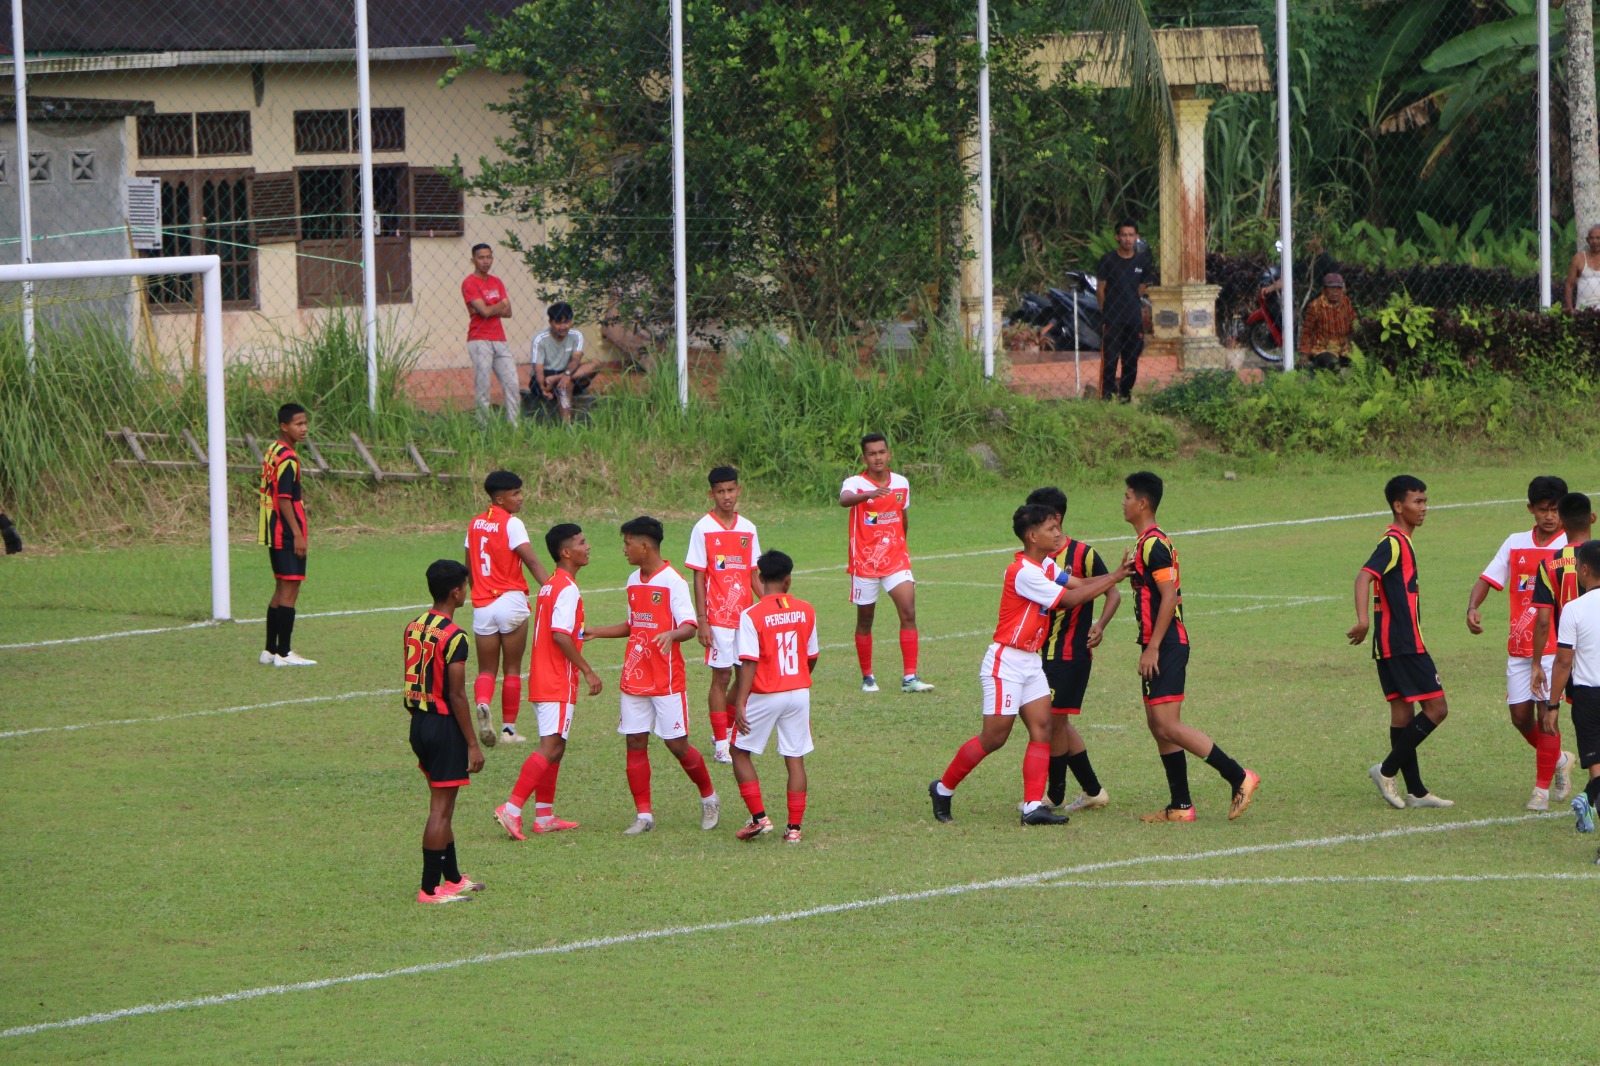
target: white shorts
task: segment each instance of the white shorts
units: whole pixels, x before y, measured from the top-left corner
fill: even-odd
[[[1042,698],[1049,699],[1051,690],[1039,655],[992,643],[984,656],[980,670],[980,682],[984,700],[982,710],[983,715],[1016,716],[1025,704]]]
[[[851,602],[857,605],[872,605],[877,602],[880,591],[886,593],[907,582],[915,582],[911,570],[902,570],[886,577],[878,578],[852,577]]]
[[[473,633],[480,635],[503,635],[511,633],[526,622],[530,614],[529,602],[526,593],[521,591],[509,591],[502,594],[490,604],[480,608],[474,608],[472,623]]]
[[[714,669],[725,669],[736,668],[739,664],[737,649],[737,628],[707,626],[712,640],[710,647],[704,649],[704,660],[706,665]]]
[[[538,723],[539,736],[559,735],[565,740],[568,736],[576,704],[557,702],[535,702],[534,706]]]
[[[1535,697],[1531,688],[1531,676],[1532,658],[1508,657],[1506,671],[1507,701],[1508,705],[1534,701]],[[1541,662],[1546,676],[1547,685],[1553,668],[1554,654],[1542,656]]]
[[[810,692],[808,688],[768,694],[751,693],[746,701],[745,714],[749,727],[748,732],[738,734],[734,739],[734,746],[752,754],[762,754],[775,726],[778,734],[778,753],[786,757],[801,757],[814,750],[810,727]]]
[[[669,695],[648,696],[625,693],[620,694],[620,711],[618,733],[627,735],[653,732],[664,741],[687,736],[687,693],[683,692]]]

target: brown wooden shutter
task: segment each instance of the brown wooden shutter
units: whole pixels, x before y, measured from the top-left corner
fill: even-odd
[[[288,242],[300,240],[300,224],[297,191],[298,180],[295,171],[255,174],[251,179],[250,199],[255,243],[262,244]]]
[[[455,184],[450,175],[431,168],[415,168],[411,169],[412,212],[410,235],[417,237],[459,237],[464,235],[464,191]]]

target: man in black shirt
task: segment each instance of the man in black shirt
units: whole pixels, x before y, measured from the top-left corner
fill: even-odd
[[[1097,266],[1097,295],[1102,314],[1102,349],[1101,396],[1105,399],[1119,398],[1126,403],[1129,399],[1137,378],[1138,360],[1144,347],[1142,298],[1154,274],[1154,264],[1147,252],[1135,251],[1139,237],[1136,223],[1124,218],[1116,225],[1117,249],[1104,255]]]

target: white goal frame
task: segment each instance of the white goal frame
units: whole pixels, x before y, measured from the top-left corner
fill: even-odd
[[[216,254],[195,256],[0,265],[0,282],[28,282],[159,275],[201,275],[206,377],[207,447],[209,490],[212,618],[219,621],[231,619],[224,372],[220,259]]]

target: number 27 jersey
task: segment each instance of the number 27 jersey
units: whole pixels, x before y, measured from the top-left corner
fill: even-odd
[[[785,593],[764,597],[741,614],[737,638],[737,649],[741,661],[757,663],[752,692],[765,694],[809,688],[811,683],[809,661],[819,653],[814,607],[807,602]]]

